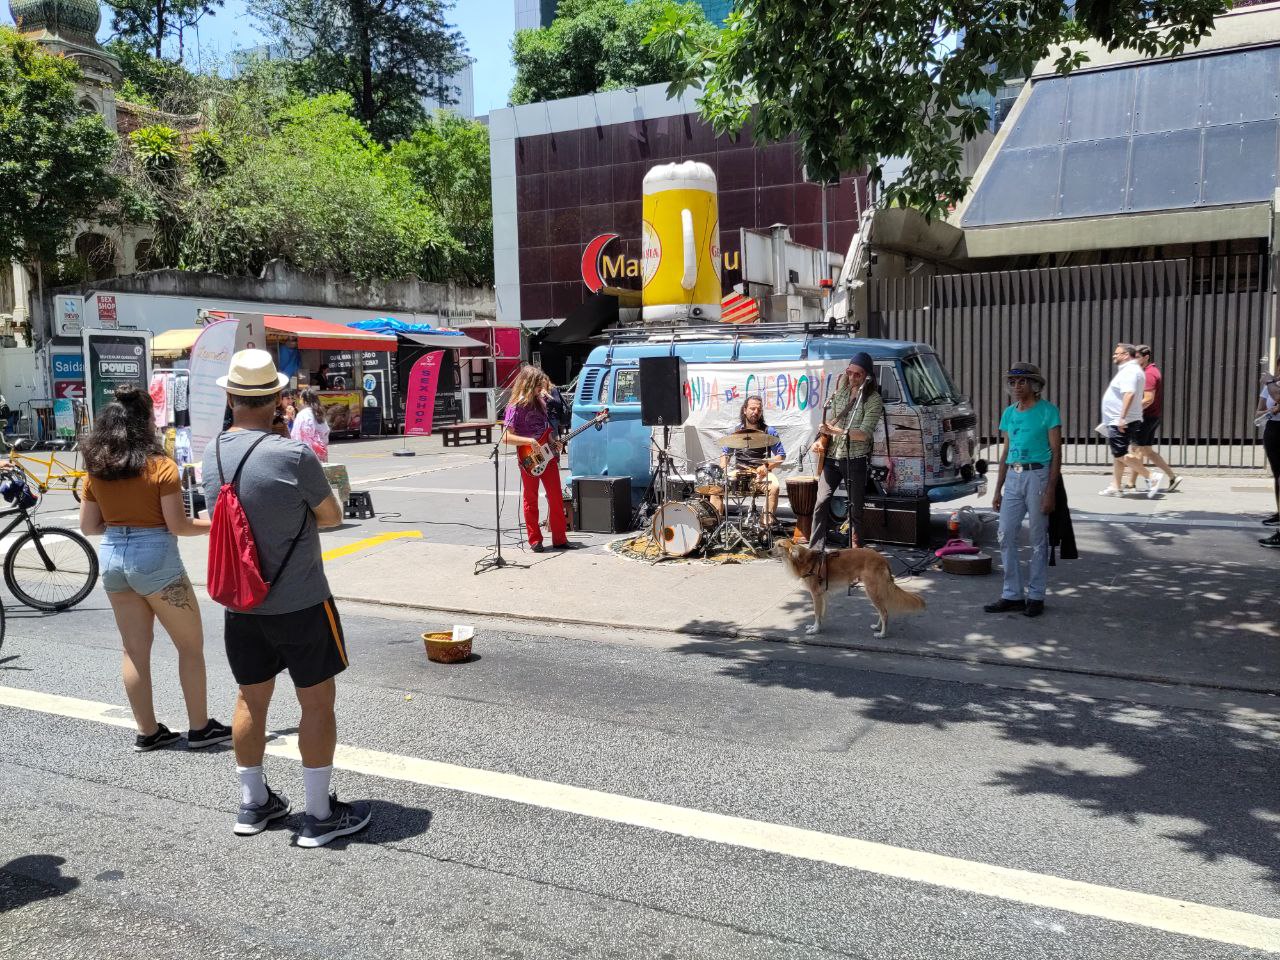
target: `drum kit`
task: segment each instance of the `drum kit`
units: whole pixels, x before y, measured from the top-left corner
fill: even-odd
[[[667,476],[658,483],[659,501],[650,525],[651,541],[664,556],[684,557],[700,553],[706,556],[719,551],[760,555],[769,552],[773,543],[773,534],[764,517],[761,500],[768,496],[768,483],[749,471],[724,472],[716,459],[697,465],[692,497],[680,500],[666,494],[680,483]],[[766,448],[777,440],[762,431],[742,429],[721,436],[715,441],[720,447],[735,450]],[[713,504],[713,497],[725,506],[723,517]],[[660,471],[671,461],[665,456],[660,463]],[[793,480],[788,480],[789,495]],[[815,497],[817,482],[813,479]]]

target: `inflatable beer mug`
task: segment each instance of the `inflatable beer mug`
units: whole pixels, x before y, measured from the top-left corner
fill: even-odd
[[[648,323],[670,323],[719,320],[721,313],[721,259],[715,172],[705,163],[690,161],[654,166],[643,180],[642,266],[643,284],[643,320]]]

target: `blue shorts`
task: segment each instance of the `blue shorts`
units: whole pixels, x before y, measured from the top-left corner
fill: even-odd
[[[99,562],[103,587],[107,593],[117,593],[131,590],[144,596],[153,594],[186,575],[177,544],[177,537],[164,528],[109,526],[99,546]]]

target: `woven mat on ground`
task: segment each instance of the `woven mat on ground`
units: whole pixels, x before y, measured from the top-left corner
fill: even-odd
[[[722,564],[741,563],[769,559],[767,554],[755,554],[743,552],[729,552],[719,551],[705,557],[700,550],[691,555],[682,557],[667,556],[663,553],[658,543],[647,534],[640,535],[613,541],[607,546],[612,552],[623,559],[652,562],[660,560],[667,562],[692,562]]]

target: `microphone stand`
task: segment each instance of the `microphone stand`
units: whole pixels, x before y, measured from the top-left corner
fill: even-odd
[[[493,461],[494,467],[495,501],[495,549],[493,555],[485,557],[478,561],[472,575],[477,575],[488,570],[506,567],[507,563],[502,556],[501,547],[502,530],[501,525],[501,496],[499,470],[499,452],[502,444],[500,439],[494,446],[489,458]]]

